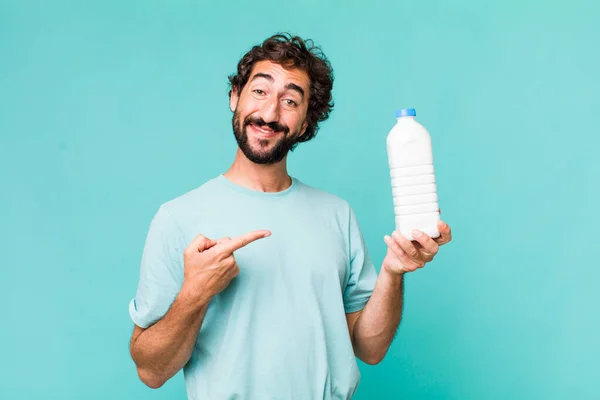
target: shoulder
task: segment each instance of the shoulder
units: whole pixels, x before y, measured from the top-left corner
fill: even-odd
[[[218,181],[218,176],[207,181],[195,188],[176,197],[170,199],[162,203],[159,208],[158,213],[167,218],[177,221],[186,218],[202,209],[209,209],[213,203],[218,202],[222,196],[223,188]]]
[[[335,214],[339,219],[344,220],[352,217],[353,211],[349,201],[335,194],[297,180],[296,180],[299,187],[299,194],[302,201],[309,207],[315,211],[320,210],[328,214]]]
[[[342,208],[348,208],[350,203],[346,200],[335,194],[305,183],[297,179],[296,178],[296,182],[299,188],[299,192],[305,197],[313,200],[321,202],[325,205]]]

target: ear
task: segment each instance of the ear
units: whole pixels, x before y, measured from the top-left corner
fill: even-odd
[[[239,96],[238,89],[236,88],[232,88],[231,94],[230,97],[230,108],[232,112],[236,112],[235,111],[237,107],[237,104],[239,100]]]
[[[302,129],[301,132],[300,137],[304,135],[308,126],[308,122],[305,120],[302,125]]]

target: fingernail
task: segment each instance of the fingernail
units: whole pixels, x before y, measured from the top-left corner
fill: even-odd
[[[398,231],[394,231],[392,234],[393,237],[398,238],[399,238],[400,234]]]
[[[447,224],[445,222],[441,221],[440,220],[440,224],[442,228],[446,228],[447,226]]]
[[[414,229],[412,232],[413,237],[417,238],[422,236],[422,232],[418,230]]]

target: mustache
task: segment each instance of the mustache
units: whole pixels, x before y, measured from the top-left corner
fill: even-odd
[[[266,123],[261,117],[257,117],[247,116],[244,121],[244,128],[250,124],[253,124],[259,127],[266,126],[276,132],[283,132],[286,136],[289,132],[289,128],[285,125],[278,122],[274,122]]]

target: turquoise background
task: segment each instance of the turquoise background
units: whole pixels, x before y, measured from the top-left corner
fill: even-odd
[[[290,173],[308,183],[344,197],[354,206],[378,269],[386,250],[382,237],[394,228],[385,143],[397,108],[416,107],[419,120],[432,134],[442,216],[453,228],[454,238],[426,268],[407,276],[404,321],[386,359],[374,368],[360,363],[362,379],[356,399],[600,399],[600,300],[597,240],[599,183],[598,122],[600,83],[600,3],[592,1],[457,1],[279,2],[119,1],[85,2],[1,0],[0,9],[0,297],[2,307],[0,337],[0,399],[163,399],[186,398],[181,373],[156,392],[139,382],[127,348],[133,325],[128,316],[128,303],[135,293],[142,247],[151,218],[161,203],[194,188],[229,167],[235,151],[227,93],[227,78],[244,52],[276,31],[287,30],[316,40],[331,60],[336,73],[335,110],[314,141],[299,146],[290,159]]]

